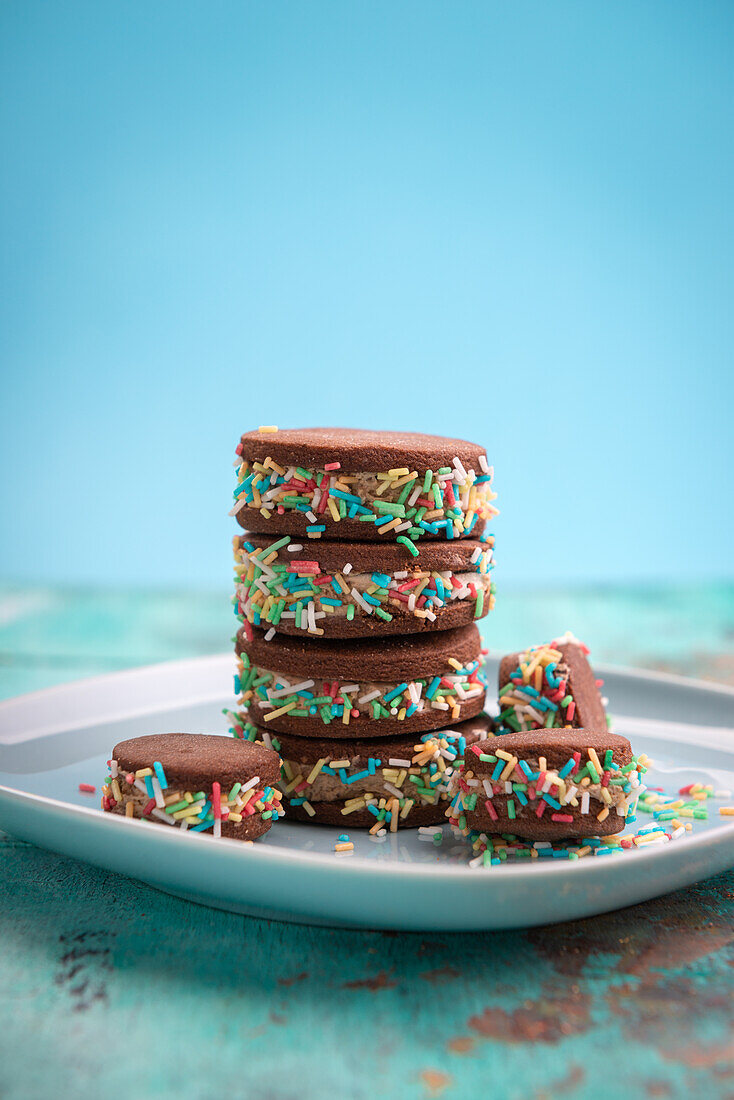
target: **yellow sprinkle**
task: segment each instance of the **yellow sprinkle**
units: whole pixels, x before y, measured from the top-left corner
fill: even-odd
[[[310,802],[306,800],[302,804],[303,809],[307,812],[309,816],[315,816],[315,811]]]
[[[314,766],[312,770],[307,777],[306,782],[309,785],[313,784],[315,779],[321,771],[323,767],[326,763],[328,758],[320,758]]]
[[[456,659],[452,657],[448,658],[448,662],[455,670],[459,671],[463,667],[460,662]]]
[[[284,706],[278,709],[269,712],[264,715],[264,720],[267,722],[289,711],[297,706],[298,700],[293,700]]]
[[[403,476],[409,474],[410,470],[406,467],[407,468],[400,468],[392,469],[388,471],[388,475],[390,478],[394,478]]]
[[[125,809],[125,815],[128,817],[134,817],[134,804],[132,800],[127,802]]]
[[[135,774],[136,778],[143,778],[146,776],[152,776],[153,772],[151,768],[144,768],[136,771]]]
[[[609,809],[606,805],[597,815],[597,820],[600,822],[604,821],[609,815]]]
[[[719,812],[721,816],[734,816],[734,806],[719,807]]]
[[[334,848],[335,852],[341,852],[352,851],[354,848],[354,844],[351,842],[344,842],[342,843],[337,843]]]
[[[266,426],[268,425],[262,425],[258,427],[258,433],[274,433],[278,431],[278,427],[274,425]]]
[[[117,779],[112,779],[111,785],[113,794],[117,802],[122,801],[122,794]]]

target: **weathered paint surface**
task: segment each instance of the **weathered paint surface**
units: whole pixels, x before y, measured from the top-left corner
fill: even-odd
[[[706,1096],[708,1100],[734,1096],[732,981],[734,977],[734,872],[647,904],[576,923],[508,933],[427,935],[329,930],[256,920],[191,905],[136,883],[0,836],[0,1097],[133,1096],[309,1098],[441,1098],[490,1096],[499,1100]]]

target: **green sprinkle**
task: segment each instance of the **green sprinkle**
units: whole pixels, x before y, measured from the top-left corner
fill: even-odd
[[[423,484],[422,490],[424,494],[428,492],[431,486],[432,481],[433,477],[433,473],[429,468],[426,472]]]
[[[508,817],[512,820],[516,819],[516,812],[514,800],[508,799],[507,803],[507,807]]]
[[[354,617],[355,611],[355,605],[350,603],[347,607],[347,613],[346,611],[348,621],[352,621]]]
[[[484,599],[483,593],[481,593],[476,597],[475,607],[474,618],[477,619],[481,617],[483,611],[483,607]]]
[[[419,550],[412,541],[412,540],[404,535],[397,536],[396,542],[400,543],[405,546],[413,557],[419,556]]]

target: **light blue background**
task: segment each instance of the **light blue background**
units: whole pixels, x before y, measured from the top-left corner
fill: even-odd
[[[95,3],[5,3],[0,7],[2,144],[0,190],[3,243],[0,330],[3,370],[2,572],[19,580],[218,586],[228,583],[233,448],[241,431],[262,423],[406,427],[484,440],[497,472],[499,582],[709,578],[731,574],[732,254],[734,250],[734,6],[727,3],[342,3]]]

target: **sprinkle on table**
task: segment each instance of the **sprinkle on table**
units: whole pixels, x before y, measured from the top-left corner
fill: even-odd
[[[92,794],[96,792],[96,786],[86,783],[80,783],[78,788],[80,792]]]

